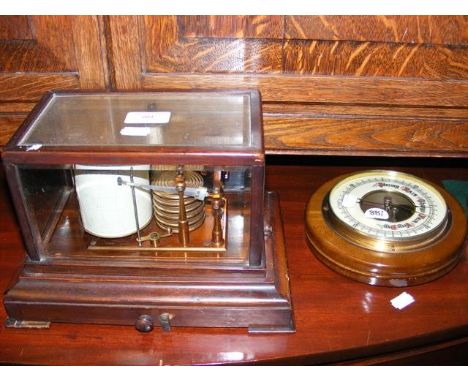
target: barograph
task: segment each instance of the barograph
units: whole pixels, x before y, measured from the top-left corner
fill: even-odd
[[[257,91],[236,91],[106,92],[53,92],[46,94],[10,141],[3,153],[3,162],[23,237],[26,255],[24,267],[3,298],[10,327],[45,327],[54,322],[134,325],[139,331],[146,332],[158,326],[167,331],[177,326],[220,327],[245,327],[253,333],[294,331],[282,226],[276,194],[264,190],[264,155],[260,96]]]

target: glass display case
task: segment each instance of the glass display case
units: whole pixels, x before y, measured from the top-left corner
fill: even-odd
[[[7,325],[14,327],[46,326],[51,322],[66,322],[135,325],[139,331],[149,331],[157,324],[167,331],[173,326],[248,327],[251,332],[294,331],[281,223],[275,194],[264,191],[264,160],[260,97],[256,91],[181,91],[175,92],[114,93],[50,93],[45,96],[10,141],[3,153],[3,161],[28,256],[22,273],[4,297],[4,303],[9,317]]]

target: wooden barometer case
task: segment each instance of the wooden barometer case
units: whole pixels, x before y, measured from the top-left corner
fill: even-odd
[[[264,192],[264,155],[260,97],[257,91],[182,91],[176,92],[108,93],[47,93],[9,143],[3,153],[4,166],[27,252],[24,268],[4,297],[8,327],[46,327],[52,322],[134,325],[141,332],[151,331],[155,325],[167,330],[174,326],[218,327],[246,327],[253,333],[294,331],[282,226],[277,199],[274,193]]]

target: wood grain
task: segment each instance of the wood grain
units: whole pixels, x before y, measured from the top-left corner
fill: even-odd
[[[395,118],[400,119],[414,119],[429,118],[442,121],[447,120],[464,120],[468,119],[468,108],[424,107],[415,107],[399,105],[398,107],[392,106],[366,105],[315,103],[283,103],[265,102],[263,105],[263,111],[264,115],[282,115],[286,117],[291,116],[292,118],[299,117],[349,118],[370,117],[391,119]]]
[[[267,115],[264,117],[265,129],[265,145],[267,152],[272,152],[280,148],[286,151],[301,151],[308,154],[315,154],[320,153],[342,155],[360,155],[364,152],[369,155],[432,156],[457,156],[468,157],[468,120],[450,121],[372,118],[305,118],[295,117],[284,118]]]
[[[214,41],[203,39],[187,39],[177,41],[166,51],[158,55],[149,42],[146,46],[146,67],[149,72],[162,73],[236,73],[280,73],[282,68],[282,46],[273,42],[259,40],[229,39],[218,39]]]
[[[35,33],[35,39],[38,44],[49,50],[56,59],[63,63],[63,67],[62,71],[71,72],[76,71],[77,67],[74,46],[74,40],[72,23],[73,23],[73,16],[31,16],[31,20]],[[40,66],[33,71],[43,71]]]
[[[24,113],[28,113],[32,110],[36,103],[32,102],[16,102],[14,103],[0,103],[0,113],[17,113],[19,112]]]
[[[0,111],[3,113],[2,142],[10,135],[22,115],[28,111],[27,102],[36,102],[42,93],[50,89],[105,88],[116,90],[191,89],[260,89],[264,103],[268,152],[283,153],[339,153],[341,148],[354,155],[434,155],[465,156],[466,113],[468,109],[467,54],[467,16],[242,16],[74,16],[46,17],[41,16],[0,18],[0,26],[5,25],[5,35],[13,38],[0,41]],[[348,142],[339,142],[326,132],[326,128],[347,137]],[[14,25],[23,39],[13,39]],[[378,145],[383,145],[384,151],[378,151]],[[396,130],[390,137],[389,130]],[[297,138],[289,136],[293,131]]]
[[[108,83],[108,76],[106,64],[107,58],[102,45],[103,36],[100,19],[94,16],[13,16],[11,17],[0,17],[0,38],[0,72],[0,113],[5,113],[0,115],[0,146],[4,145],[34,105],[44,93],[52,89],[104,89]],[[12,34],[15,29],[18,34]]]
[[[0,147],[5,145],[13,134],[17,129],[26,117],[26,114],[20,114],[18,115],[14,114],[10,114],[4,115],[0,114]]]
[[[72,18],[64,16],[31,16],[27,21],[31,23],[31,27],[34,31],[34,35],[27,39],[17,39],[13,38],[0,40],[0,71],[13,73],[24,72],[57,72],[76,71],[76,65],[73,44],[73,35],[71,27]],[[20,21],[18,27],[22,27],[23,19],[9,20],[12,21]]]
[[[102,17],[94,16],[77,16],[72,19],[72,24],[74,40],[74,48],[80,81],[80,87],[83,89],[104,89],[109,86],[107,61],[104,43],[102,27]]]
[[[134,61],[115,67],[115,71],[127,71],[123,85],[115,83],[116,89],[207,89],[256,88],[262,92],[267,153],[276,153],[352,155],[466,156],[467,67],[465,17],[341,17],[321,18],[313,16],[282,16],[285,27],[283,32],[276,19],[267,24],[263,18],[256,19],[257,25],[268,25],[268,30],[248,26],[249,19],[242,16],[219,17],[215,16],[186,17],[164,16],[145,16],[134,23],[111,18],[119,27],[119,32],[131,36],[123,44],[132,57],[139,52],[141,68]],[[275,107],[273,114],[268,114],[269,107]]]
[[[106,57],[102,47],[101,32],[98,17],[82,16],[73,17],[69,16],[31,16],[31,22],[35,32],[35,39],[21,40],[10,39],[0,41],[0,71],[12,73],[32,72],[37,73],[66,72],[72,73],[79,72],[82,88],[105,88],[107,80]]]
[[[46,46],[39,44],[33,40],[18,40],[8,41],[0,40],[0,71],[13,73],[20,72],[57,72],[66,71],[69,69],[65,63],[58,57]]]
[[[468,50],[462,47],[435,46],[431,47],[424,44],[394,44],[363,42],[323,41],[296,40],[286,42],[284,46],[284,71],[288,73],[355,76],[403,77],[433,79],[459,79],[468,77]]]
[[[285,16],[285,36],[289,39],[326,40],[370,41],[379,42],[420,43],[457,45],[468,45],[468,18],[464,16]]]
[[[111,79],[114,88],[121,89],[141,89],[140,79],[143,67],[142,62],[142,54],[140,50],[140,39],[138,21],[137,17],[125,16],[113,16],[105,18],[106,30],[106,43],[109,50],[109,67]]]
[[[283,16],[256,16],[250,15],[248,16],[177,16],[176,20],[180,37],[200,37],[223,38],[256,38],[283,39],[284,27]]]
[[[468,81],[459,80],[445,81],[430,81],[417,79],[411,80],[411,87],[405,79],[361,78],[357,77],[347,78],[337,76],[275,75],[244,75],[240,74],[220,75],[186,74],[144,74],[142,78],[142,89],[188,89],[192,88],[209,89],[238,89],[255,88],[261,91],[263,101],[293,103],[291,102],[370,105],[394,105],[435,107],[468,107]]]
[[[282,64],[282,48],[280,42],[267,39],[221,38],[196,38],[194,33],[188,33],[188,37],[183,35],[186,31],[180,31],[180,23],[176,23],[179,17],[166,16],[157,18],[151,17],[144,17],[144,48],[145,68],[147,72],[162,73],[169,73],[173,72],[180,73],[214,73],[233,72],[244,73],[281,72]],[[221,23],[223,19],[209,17],[208,21],[213,19]],[[245,26],[245,20],[240,18],[239,23]],[[226,33],[221,30],[220,35],[224,37]],[[190,22],[189,28],[193,28],[194,24]],[[189,22],[193,21],[191,17],[187,17]],[[205,28],[210,30],[213,26]],[[195,24],[199,28],[203,27]]]
[[[24,74],[0,74],[0,100],[9,102],[16,101],[24,102],[25,101],[38,101],[44,93],[51,89],[79,89],[79,78],[77,74],[38,74],[26,73]]]
[[[143,86],[148,89],[158,88],[177,89],[194,87],[215,89],[232,87],[259,88],[264,102],[275,102],[277,115],[264,114],[266,149],[268,153],[282,153],[334,155],[356,155],[443,156],[466,157],[468,150],[467,140],[468,125],[466,117],[466,93],[468,86],[466,81],[412,81],[412,87],[404,87],[405,80],[361,78],[347,79],[336,77],[304,76],[245,76],[160,75],[144,77]],[[316,108],[320,107],[321,113],[326,114],[325,119],[308,111],[309,104]],[[369,119],[360,118],[361,112],[374,117]],[[451,109],[441,108],[442,105],[456,108],[457,114]],[[421,112],[423,117],[433,116],[429,119],[418,118]],[[334,115],[334,110],[341,108],[341,112]],[[286,106],[279,106],[281,102],[287,102]],[[399,107],[389,107],[389,102]],[[447,91],[449,86],[453,86],[452,91]],[[424,108],[416,107],[423,104]]]
[[[31,30],[29,16],[0,16],[0,40],[17,40],[21,39],[25,40],[32,39],[33,35]]]

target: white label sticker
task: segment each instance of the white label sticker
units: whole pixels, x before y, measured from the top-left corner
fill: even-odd
[[[393,307],[397,308],[397,309],[401,310],[415,301],[414,297],[408,293],[406,292],[401,293],[401,294],[394,298],[390,301]]]
[[[124,123],[129,124],[139,124],[143,123],[148,124],[164,124],[170,122],[171,112],[165,111],[160,112],[131,112],[127,113]]]
[[[120,134],[126,136],[148,136],[150,133],[150,129],[149,127],[141,126],[126,126],[120,130]]]
[[[388,219],[389,217],[388,213],[384,210],[379,208],[371,208],[367,210],[366,209],[365,216],[371,218],[384,219]]]

